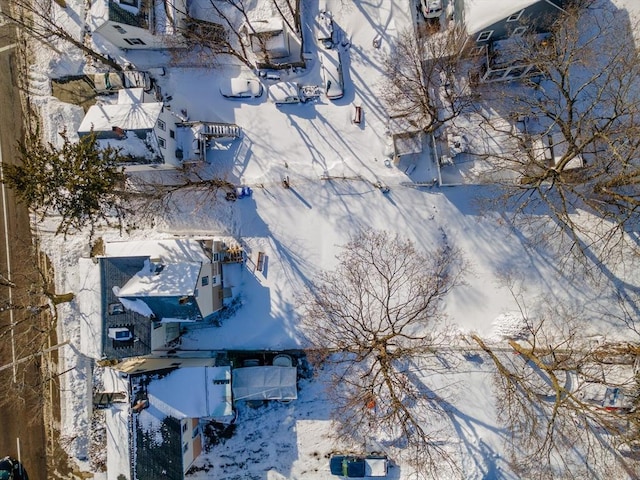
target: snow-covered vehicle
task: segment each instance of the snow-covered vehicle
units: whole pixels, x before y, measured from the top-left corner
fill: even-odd
[[[321,10],[316,18],[316,37],[318,41],[323,47],[328,49],[332,47],[334,42],[333,37],[334,30],[332,17],[330,12],[323,10]]]
[[[344,94],[344,90],[342,68],[339,51],[331,49],[321,52],[322,72],[322,76],[325,93],[328,99],[333,100],[342,98]]]
[[[333,455],[330,460],[330,468],[331,474],[344,477],[353,478],[386,477],[388,469],[388,460],[386,456],[382,455],[352,456],[350,455]]]
[[[278,106],[285,104],[291,104],[300,103],[304,101],[300,90],[300,86],[295,82],[277,82],[269,87],[268,92],[268,99]]]
[[[430,19],[437,18],[441,15],[442,11],[442,0],[421,0],[421,10],[423,15],[426,19]]]
[[[257,79],[237,78],[232,78],[227,82],[220,86],[220,93],[226,98],[257,98],[261,96],[263,92],[263,86]]]

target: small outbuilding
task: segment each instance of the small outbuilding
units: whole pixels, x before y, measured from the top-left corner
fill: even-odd
[[[234,401],[243,400],[293,400],[297,398],[297,371],[296,367],[273,366],[255,366],[251,367],[236,368],[232,370],[232,388]]]

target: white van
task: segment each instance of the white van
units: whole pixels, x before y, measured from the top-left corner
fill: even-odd
[[[274,102],[277,106],[285,104],[293,104],[302,102],[303,100],[301,96],[299,84],[292,82],[277,82],[269,87],[268,92],[268,97],[270,101]]]
[[[344,90],[342,68],[339,51],[332,49],[327,49],[320,52],[320,57],[322,64],[322,73],[323,85],[327,99],[334,100],[344,97]]]

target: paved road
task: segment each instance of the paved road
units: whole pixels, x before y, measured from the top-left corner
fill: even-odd
[[[20,456],[32,480],[47,479],[46,444],[42,403],[42,382],[37,363],[33,362],[17,368],[18,383],[14,385],[12,368],[0,373],[0,455]],[[34,259],[29,250],[30,234],[28,211],[24,206],[16,204],[13,192],[7,189],[4,196],[0,193],[0,274],[5,278],[9,277],[17,284],[17,288],[11,290],[12,303],[18,303],[28,295],[24,292],[32,282],[24,272],[32,272]],[[3,164],[14,163],[16,159],[16,142],[21,136],[22,115],[18,89],[15,80],[18,76],[16,59],[15,38],[12,28],[8,25],[0,25],[0,144]],[[7,311],[0,313],[0,346],[0,365],[10,362],[14,352],[19,356],[29,351],[34,333],[25,333],[30,324],[23,322],[16,328],[12,336],[7,328],[12,318]],[[9,287],[0,283],[0,306],[9,304]],[[24,319],[25,311],[13,311],[13,322],[20,322]],[[11,336],[16,342],[12,348]],[[10,251],[9,262],[6,252]],[[8,272],[9,264],[12,271]]]

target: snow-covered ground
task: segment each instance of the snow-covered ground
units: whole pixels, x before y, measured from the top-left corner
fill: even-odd
[[[153,227],[144,224],[126,235],[104,229],[100,234],[106,240],[158,238],[174,235],[230,235],[240,240],[250,261],[233,275],[243,306],[219,327],[193,330],[183,338],[182,348],[189,350],[302,348],[305,344],[300,329],[296,298],[320,270],[333,268],[338,247],[363,226],[399,233],[427,249],[444,240],[460,248],[470,265],[464,284],[449,294],[445,308],[450,325],[462,333],[474,332],[493,343],[518,332],[521,313],[507,285],[509,279],[522,286],[521,292],[531,307],[544,298],[583,308],[585,334],[617,335],[626,333],[604,316],[619,279],[637,286],[637,271],[613,272],[594,281],[558,269],[558,259],[542,247],[531,249],[527,232],[511,226],[506,212],[479,207],[478,198],[490,198],[494,193],[490,187],[414,187],[408,183],[432,179],[432,172],[415,172],[413,178],[387,160],[390,142],[387,115],[376,94],[383,80],[380,59],[397,33],[413,26],[415,10],[409,0],[366,2],[325,1],[345,37],[340,47],[344,64],[345,96],[339,100],[277,107],[264,99],[245,101],[223,99],[218,90],[221,79],[239,74],[240,68],[232,64],[208,68],[169,67],[156,79],[175,110],[185,109],[193,120],[232,122],[242,127],[244,135],[227,149],[209,153],[210,170],[225,173],[234,184],[252,186],[254,195],[234,202],[199,205],[180,197],[166,212],[158,212]],[[297,401],[256,409],[241,407],[236,434],[198,459],[196,478],[324,479],[328,477],[328,457],[331,452],[360,450],[368,446],[345,444],[332,436],[331,405],[322,383],[323,373],[302,383]],[[98,356],[95,315],[81,316],[96,297],[97,276],[89,257],[90,241],[80,233],[65,240],[53,236],[47,222],[39,225],[43,248],[53,260],[58,290],[77,293],[74,303],[60,306],[60,337],[73,345],[61,351],[65,385],[62,397],[62,435],[69,439],[69,452],[87,467],[93,358]],[[433,390],[446,385],[448,408],[446,415],[434,421],[434,427],[444,428],[442,442],[448,445],[459,462],[462,478],[518,478],[507,470],[503,458],[506,435],[496,420],[489,362],[469,361],[459,354],[446,374],[421,375]],[[57,54],[40,48],[32,74],[35,104],[40,105],[48,140],[64,127],[73,132],[82,119],[81,109],[53,100],[44,77],[78,74],[85,66],[79,54]],[[120,438],[127,432],[121,409],[107,412],[109,479],[126,472]],[[321,83],[316,46],[306,46],[311,66],[303,73],[289,73],[287,78],[313,86]],[[126,58],[140,69],[163,66],[169,57],[157,52],[129,52]],[[390,478],[407,479],[416,477],[399,459],[390,472]],[[262,272],[254,271],[252,263],[260,250],[268,259]],[[363,106],[364,120],[359,126],[352,123],[354,103]],[[306,10],[303,22],[306,33],[318,8],[315,4]],[[622,5],[638,11],[637,0],[617,0]],[[70,1],[66,3],[83,14],[82,2]],[[387,194],[374,186],[377,181],[391,188]],[[291,189],[282,188],[282,178],[288,177]],[[379,49],[373,45],[374,37],[382,40]]]

